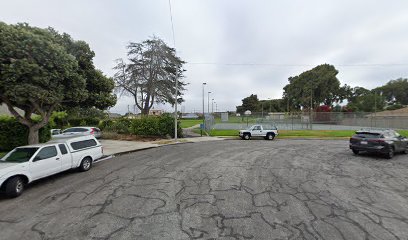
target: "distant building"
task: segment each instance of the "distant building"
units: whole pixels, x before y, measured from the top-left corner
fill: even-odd
[[[158,116],[162,115],[163,114],[163,110],[154,109],[150,109],[152,110],[149,110],[149,115]]]

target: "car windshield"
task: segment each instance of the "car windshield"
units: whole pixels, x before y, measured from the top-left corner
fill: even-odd
[[[35,153],[39,148],[35,147],[31,147],[33,148],[17,148],[12,151],[12,152],[2,159],[2,161],[7,162],[19,162],[17,163],[25,162],[29,161],[29,160]]]
[[[65,130],[64,129],[63,133],[67,133],[80,132],[85,132],[88,130],[84,128],[70,128]]]

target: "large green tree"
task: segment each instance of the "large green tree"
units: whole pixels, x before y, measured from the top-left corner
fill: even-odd
[[[184,63],[176,54],[175,48],[171,48],[161,39],[154,37],[140,43],[131,43],[127,46],[128,50],[128,63],[122,59],[118,59],[115,69],[117,71],[114,77],[117,89],[121,92],[125,94],[131,95],[134,99],[136,105],[143,115],[147,115],[152,107],[154,103],[169,103],[174,105],[176,88],[175,85],[176,78],[178,79],[177,94],[177,103],[183,102],[182,93],[185,89],[186,83],[182,81],[184,71],[182,67]]]
[[[408,105],[408,79],[399,78],[399,79],[390,81],[386,84],[376,89],[377,91],[381,92],[383,96],[385,96],[386,100],[390,103],[398,103],[404,105]]]
[[[47,124],[53,111],[64,106],[74,106],[88,101],[92,102],[94,93],[92,88],[106,80],[91,82],[95,79],[101,79],[102,73],[95,70],[96,77],[91,80],[80,65],[77,57],[68,48],[61,40],[65,38],[52,29],[44,29],[33,27],[26,24],[9,25],[0,21],[0,103],[4,103],[19,122],[27,126],[29,130],[28,144],[38,143],[38,130]],[[98,106],[97,101],[88,104],[100,107],[114,105],[113,101],[109,100]],[[40,122],[32,119],[33,113],[41,117]],[[16,108],[23,110],[24,114],[19,114]],[[74,46],[75,41],[71,39]],[[106,86],[105,90],[110,89]],[[100,93],[97,89],[96,94]],[[110,91],[101,91],[105,93]],[[112,100],[114,97],[109,96]]]
[[[242,104],[241,106],[237,106],[237,112],[242,114],[246,111],[248,110],[252,112],[256,112],[261,111],[260,104],[259,100],[256,94],[251,94],[250,96],[243,99],[242,100]]]
[[[314,108],[322,104],[331,106],[332,104],[343,100],[340,88],[340,82],[337,78],[338,71],[336,70],[334,66],[327,64],[323,64],[302,73],[298,76],[292,77],[289,78],[289,83],[284,88],[284,92],[283,96],[286,101],[289,101],[292,109],[310,108],[310,107]]]

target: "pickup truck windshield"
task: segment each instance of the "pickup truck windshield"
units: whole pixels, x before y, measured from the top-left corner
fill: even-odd
[[[27,162],[34,154],[39,148],[34,148],[17,148],[11,152],[8,156],[3,158],[2,161],[9,162],[16,162],[20,163],[23,162]]]

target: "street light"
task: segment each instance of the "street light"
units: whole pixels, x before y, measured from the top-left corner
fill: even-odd
[[[205,102],[204,97],[204,88],[206,84],[207,83],[202,83],[202,113],[203,121],[201,131],[201,137],[203,134],[203,130],[205,123],[205,115],[204,117],[205,112],[205,108],[204,104],[205,106],[204,100]]]
[[[212,99],[212,113],[214,113],[214,99]]]
[[[208,110],[208,114],[210,114],[209,107],[209,101],[210,97],[209,96],[212,92],[208,92],[208,105],[207,104]]]

